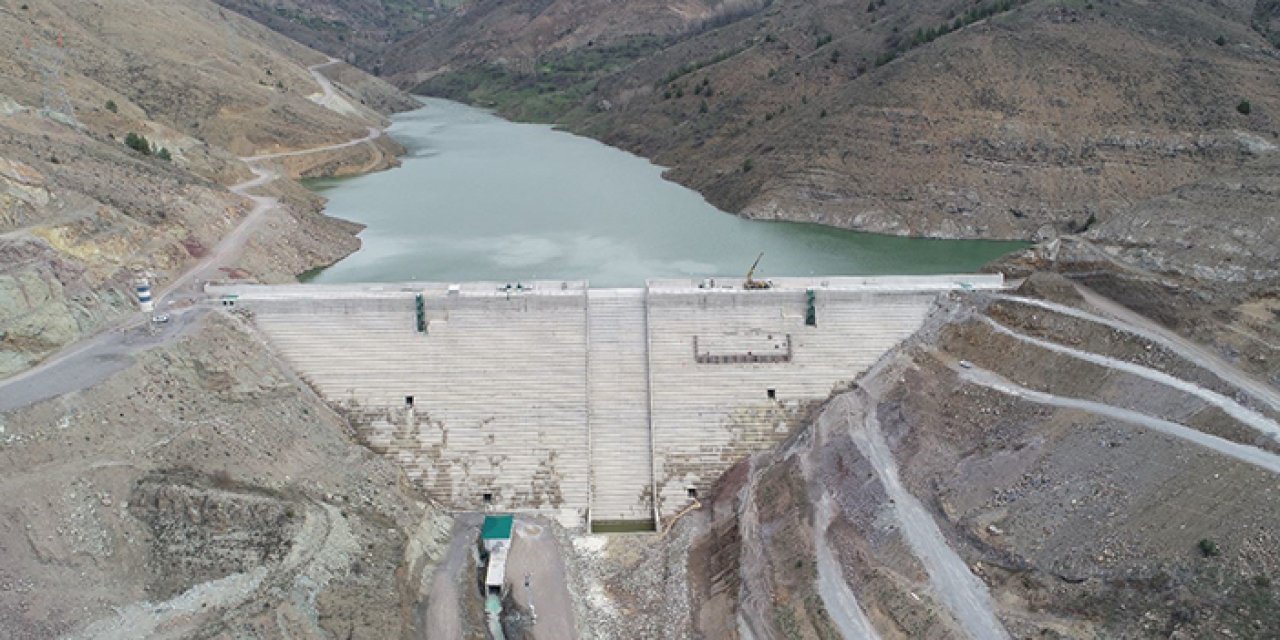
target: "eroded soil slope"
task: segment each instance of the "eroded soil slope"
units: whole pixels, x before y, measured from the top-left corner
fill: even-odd
[[[406,108],[413,102],[381,81],[339,64],[320,66],[327,58],[203,0],[157,3],[124,0],[107,5],[79,2],[8,3],[0,9],[0,35],[13,46],[0,57],[0,297],[0,376],[19,371],[57,350],[118,321],[134,308],[130,290],[134,268],[151,271],[157,290],[205,255],[248,214],[252,203],[225,188],[254,177],[237,156],[324,146],[362,137],[386,120],[376,109]],[[293,206],[277,211],[259,249],[227,268],[267,280],[287,279],[308,268],[331,262],[357,247],[350,226],[318,216],[318,201],[293,186],[276,191]],[[280,172],[315,174],[382,168],[394,163],[397,146],[384,139],[291,164]],[[317,70],[334,75],[329,88],[317,81]]]
[[[511,18],[494,23],[499,11],[466,10],[390,48],[385,72],[402,86],[494,106],[508,116],[553,121],[673,167],[669,177],[703,192],[716,206],[751,217],[800,220],[879,232],[935,236],[1042,239],[1108,220],[1140,200],[1166,195],[1181,185],[1239,169],[1275,151],[1280,95],[1269,3],[1237,3],[1029,0],[878,2],[776,0],[722,4],[675,29],[637,8],[620,8],[602,34],[591,31],[601,13],[556,11],[563,3],[510,6]]]
[[[5,468],[0,509],[0,625],[10,638],[87,637],[218,637],[222,636],[384,638],[415,633],[415,608],[427,606],[418,588],[447,541],[450,523],[411,488],[397,467],[353,442],[347,425],[267,354],[262,344],[229,316],[208,316],[205,327],[176,344],[147,353],[137,365],[91,389],[0,416],[0,454]]]
[[[680,525],[697,530],[690,551],[691,624],[702,637],[736,637],[745,628],[756,637],[838,638],[869,627],[885,638],[970,637],[1270,637],[1276,635],[1280,596],[1274,583],[1280,564],[1274,532],[1280,523],[1280,408],[1202,367],[1196,355],[1136,331],[1113,327],[1067,283],[1036,276],[1037,288],[1068,299],[1063,311],[1017,297],[968,295],[943,302],[927,328],[860,380],[857,390],[833,398],[816,421],[773,454],[757,456],[726,476],[710,505]]]

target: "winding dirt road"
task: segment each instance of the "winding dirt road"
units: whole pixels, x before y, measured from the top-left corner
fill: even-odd
[[[846,405],[850,436],[858,450],[870,463],[887,494],[894,515],[901,525],[900,529],[911,550],[924,566],[934,593],[970,637],[993,640],[1010,637],[995,611],[995,605],[986,584],[973,573],[956,551],[950,545],[927,509],[902,483],[892,451],[882,432],[874,411],[865,411],[860,422]]]
[[[251,210],[207,255],[154,294],[156,309],[171,316],[170,323],[155,325],[150,322],[150,314],[140,312],[129,315],[117,324],[67,347],[33,368],[0,381],[0,412],[14,410],[39,401],[91,387],[132,364],[132,354],[164,344],[186,333],[209,308],[194,304],[204,299],[200,284],[224,265],[234,262],[241,254],[247,242],[270,212],[280,208],[279,199],[250,193],[279,179],[281,172],[269,164],[272,160],[321,152],[329,152],[373,142],[384,134],[379,128],[370,127],[364,137],[336,144],[309,149],[260,155],[240,158],[255,176],[251,179],[229,187],[229,191],[253,201]],[[333,87],[319,70],[337,62],[332,60],[307,68],[322,86]],[[188,303],[180,307],[179,300]]]
[[[1107,326],[1141,337],[1161,345],[1189,361],[1213,373],[1223,380],[1265,403],[1280,412],[1280,391],[1253,378],[1202,346],[1182,337],[1135,312],[1078,284],[1077,289],[1088,304],[1108,315],[1100,315],[1062,304],[1039,299],[997,293],[996,298],[1042,308],[1069,316]]]
[[[1242,405],[1229,397],[1187,381],[1154,369],[1106,356],[1069,347],[1023,334],[1004,326],[987,316],[982,316],[981,320],[998,333],[1035,346],[1105,367],[1147,379],[1194,396],[1222,410],[1243,424],[1280,443],[1280,425],[1265,416]]]
[[[1114,419],[1185,440],[1216,452],[1280,475],[1280,456],[1255,447],[1244,445],[1202,432],[1183,425],[1135,411],[1084,399],[1059,396],[1026,388],[1016,384],[993,372],[973,366],[966,368],[953,364],[952,369],[967,382],[1035,403],[1082,411]]]

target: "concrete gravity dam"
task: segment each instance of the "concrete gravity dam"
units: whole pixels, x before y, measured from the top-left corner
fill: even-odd
[[[746,289],[742,278],[649,281],[641,288],[601,289],[570,281],[315,285],[211,285],[207,289],[225,305],[247,311],[271,344],[325,400],[349,417],[364,445],[395,460],[432,496],[453,509],[536,512],[555,517],[568,526],[647,526],[690,505],[717,477],[748,454],[773,446],[802,421],[808,409],[851,381],[921,325],[936,295],[956,289],[1001,289],[1001,275],[780,278],[767,289]]]

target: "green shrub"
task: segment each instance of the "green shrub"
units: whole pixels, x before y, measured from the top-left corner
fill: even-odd
[[[109,111],[113,113],[118,113],[118,105],[114,101],[109,99],[105,104],[105,108]]]
[[[1219,46],[1226,46],[1226,41],[1225,36],[1219,35],[1214,42]]]
[[[162,160],[168,162],[172,161],[172,156],[170,152],[167,148],[161,147],[155,156]]]
[[[125,138],[125,145],[137,152],[148,156],[152,154],[152,149],[150,144],[144,136],[130,131]]]
[[[1245,115],[1249,115],[1252,109],[1251,104],[1247,99],[1242,99],[1237,105],[1236,109],[1240,114]]]
[[[742,173],[749,173],[753,168],[753,161],[750,157],[744,160],[742,167]]]
[[[1216,557],[1221,555],[1221,550],[1215,542],[1209,539],[1201,539],[1198,543],[1198,548],[1204,557]]]

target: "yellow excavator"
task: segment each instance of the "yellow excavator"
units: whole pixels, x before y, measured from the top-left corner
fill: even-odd
[[[773,286],[770,282],[763,280],[758,280],[754,279],[754,275],[760,261],[763,258],[764,252],[761,252],[747,273],[744,283],[744,289],[751,290],[756,290],[769,289]]]

